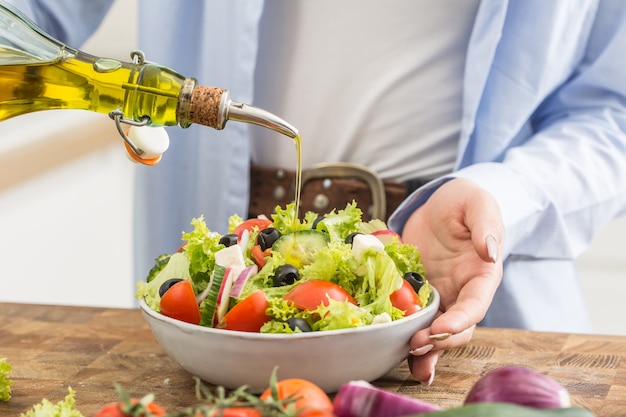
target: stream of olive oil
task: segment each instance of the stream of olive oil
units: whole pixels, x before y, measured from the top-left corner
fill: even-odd
[[[302,154],[301,137],[299,133],[294,137],[295,146],[296,150],[296,162],[295,185],[295,204],[294,225],[299,219],[299,212],[301,196],[302,180]]]
[[[0,121],[23,114],[41,110],[60,109],[87,110],[107,114],[113,110],[122,110],[126,118],[139,120],[146,115],[150,118],[149,125],[173,125],[177,123],[176,113],[179,93],[185,78],[164,67],[152,64],[144,64],[140,65],[92,56],[78,51],[76,54],[46,63],[21,63],[13,65],[0,65]],[[0,46],[0,58],[6,52]]]

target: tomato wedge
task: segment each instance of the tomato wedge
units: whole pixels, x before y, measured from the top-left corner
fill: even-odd
[[[321,305],[327,306],[329,302],[328,298],[338,301],[346,301],[356,305],[356,303],[352,296],[342,287],[332,282],[319,279],[314,279],[301,282],[283,296],[284,299],[293,303],[299,308],[305,310],[314,310]]]
[[[272,225],[273,223],[271,220],[262,218],[252,218],[244,221],[235,228],[232,233],[237,235],[241,240],[241,236],[244,230],[251,232],[256,230],[257,232],[266,228]]]
[[[402,287],[391,294],[390,299],[393,306],[403,311],[405,317],[410,315],[420,310],[421,310],[421,302],[418,295],[409,282],[404,278]]]
[[[259,268],[259,269],[264,267],[262,266],[265,266],[266,262],[265,258],[271,254],[271,248],[269,248],[264,251],[262,250],[260,245],[256,245],[252,246],[251,251],[251,256],[253,257],[254,261]]]
[[[163,295],[160,302],[160,311],[163,315],[193,324],[199,324],[201,318],[199,308],[191,282],[188,280],[183,280],[178,282],[168,289]]]
[[[257,290],[238,303],[230,310],[226,314],[217,326],[224,329],[251,332],[259,332],[264,323],[271,319],[266,313],[269,304],[263,290]]]

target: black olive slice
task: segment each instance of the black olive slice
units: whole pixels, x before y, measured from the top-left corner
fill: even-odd
[[[229,247],[234,245],[238,243],[238,238],[237,234],[225,234],[220,238],[219,243],[224,245],[225,247]]]
[[[258,233],[257,238],[257,242],[261,248],[262,252],[269,248],[271,248],[274,243],[281,237],[281,233],[276,229],[272,227],[270,227],[262,230]]]
[[[287,320],[287,323],[291,329],[292,330],[300,329],[300,331],[305,332],[311,332],[312,330],[308,322],[302,318],[292,317]]]
[[[419,290],[424,283],[424,279],[419,273],[415,272],[409,272],[404,275],[404,279],[405,279],[409,282],[416,293],[420,291]]]
[[[183,280],[179,278],[171,278],[162,283],[160,287],[159,288],[159,293],[160,297],[164,297],[162,296],[175,284]]]
[[[290,264],[285,264],[278,267],[275,271],[273,278],[273,285],[276,287],[280,286],[291,285],[301,278],[300,277],[298,269],[294,266]]]

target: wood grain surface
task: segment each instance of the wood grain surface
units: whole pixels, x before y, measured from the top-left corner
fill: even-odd
[[[113,309],[0,303],[0,358],[5,357],[13,367],[11,378],[14,382],[11,401],[0,404],[0,416],[18,416],[45,398],[56,403],[67,395],[69,386],[75,390],[77,406],[85,416],[90,416],[103,404],[117,400],[114,383],[118,383],[134,397],[154,393],[158,402],[173,412],[195,402],[195,379],[168,357],[156,342],[138,309]],[[374,384],[381,387],[446,407],[460,406],[469,389],[482,374],[496,367],[510,365],[524,365],[551,376],[569,389],[574,405],[587,408],[599,416],[626,416],[626,336],[578,335],[559,333],[542,333],[518,330],[481,328],[476,331],[473,341],[465,347],[447,351],[438,362],[434,383],[427,387],[414,381],[404,363]],[[255,359],[252,351],[250,361]]]

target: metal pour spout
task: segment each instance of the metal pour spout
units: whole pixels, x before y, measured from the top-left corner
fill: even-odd
[[[267,111],[257,107],[234,101],[230,99],[228,91],[224,91],[220,105],[219,118],[218,123],[223,127],[228,120],[249,123],[270,129],[294,139],[298,134],[298,130],[287,122],[275,115]]]

